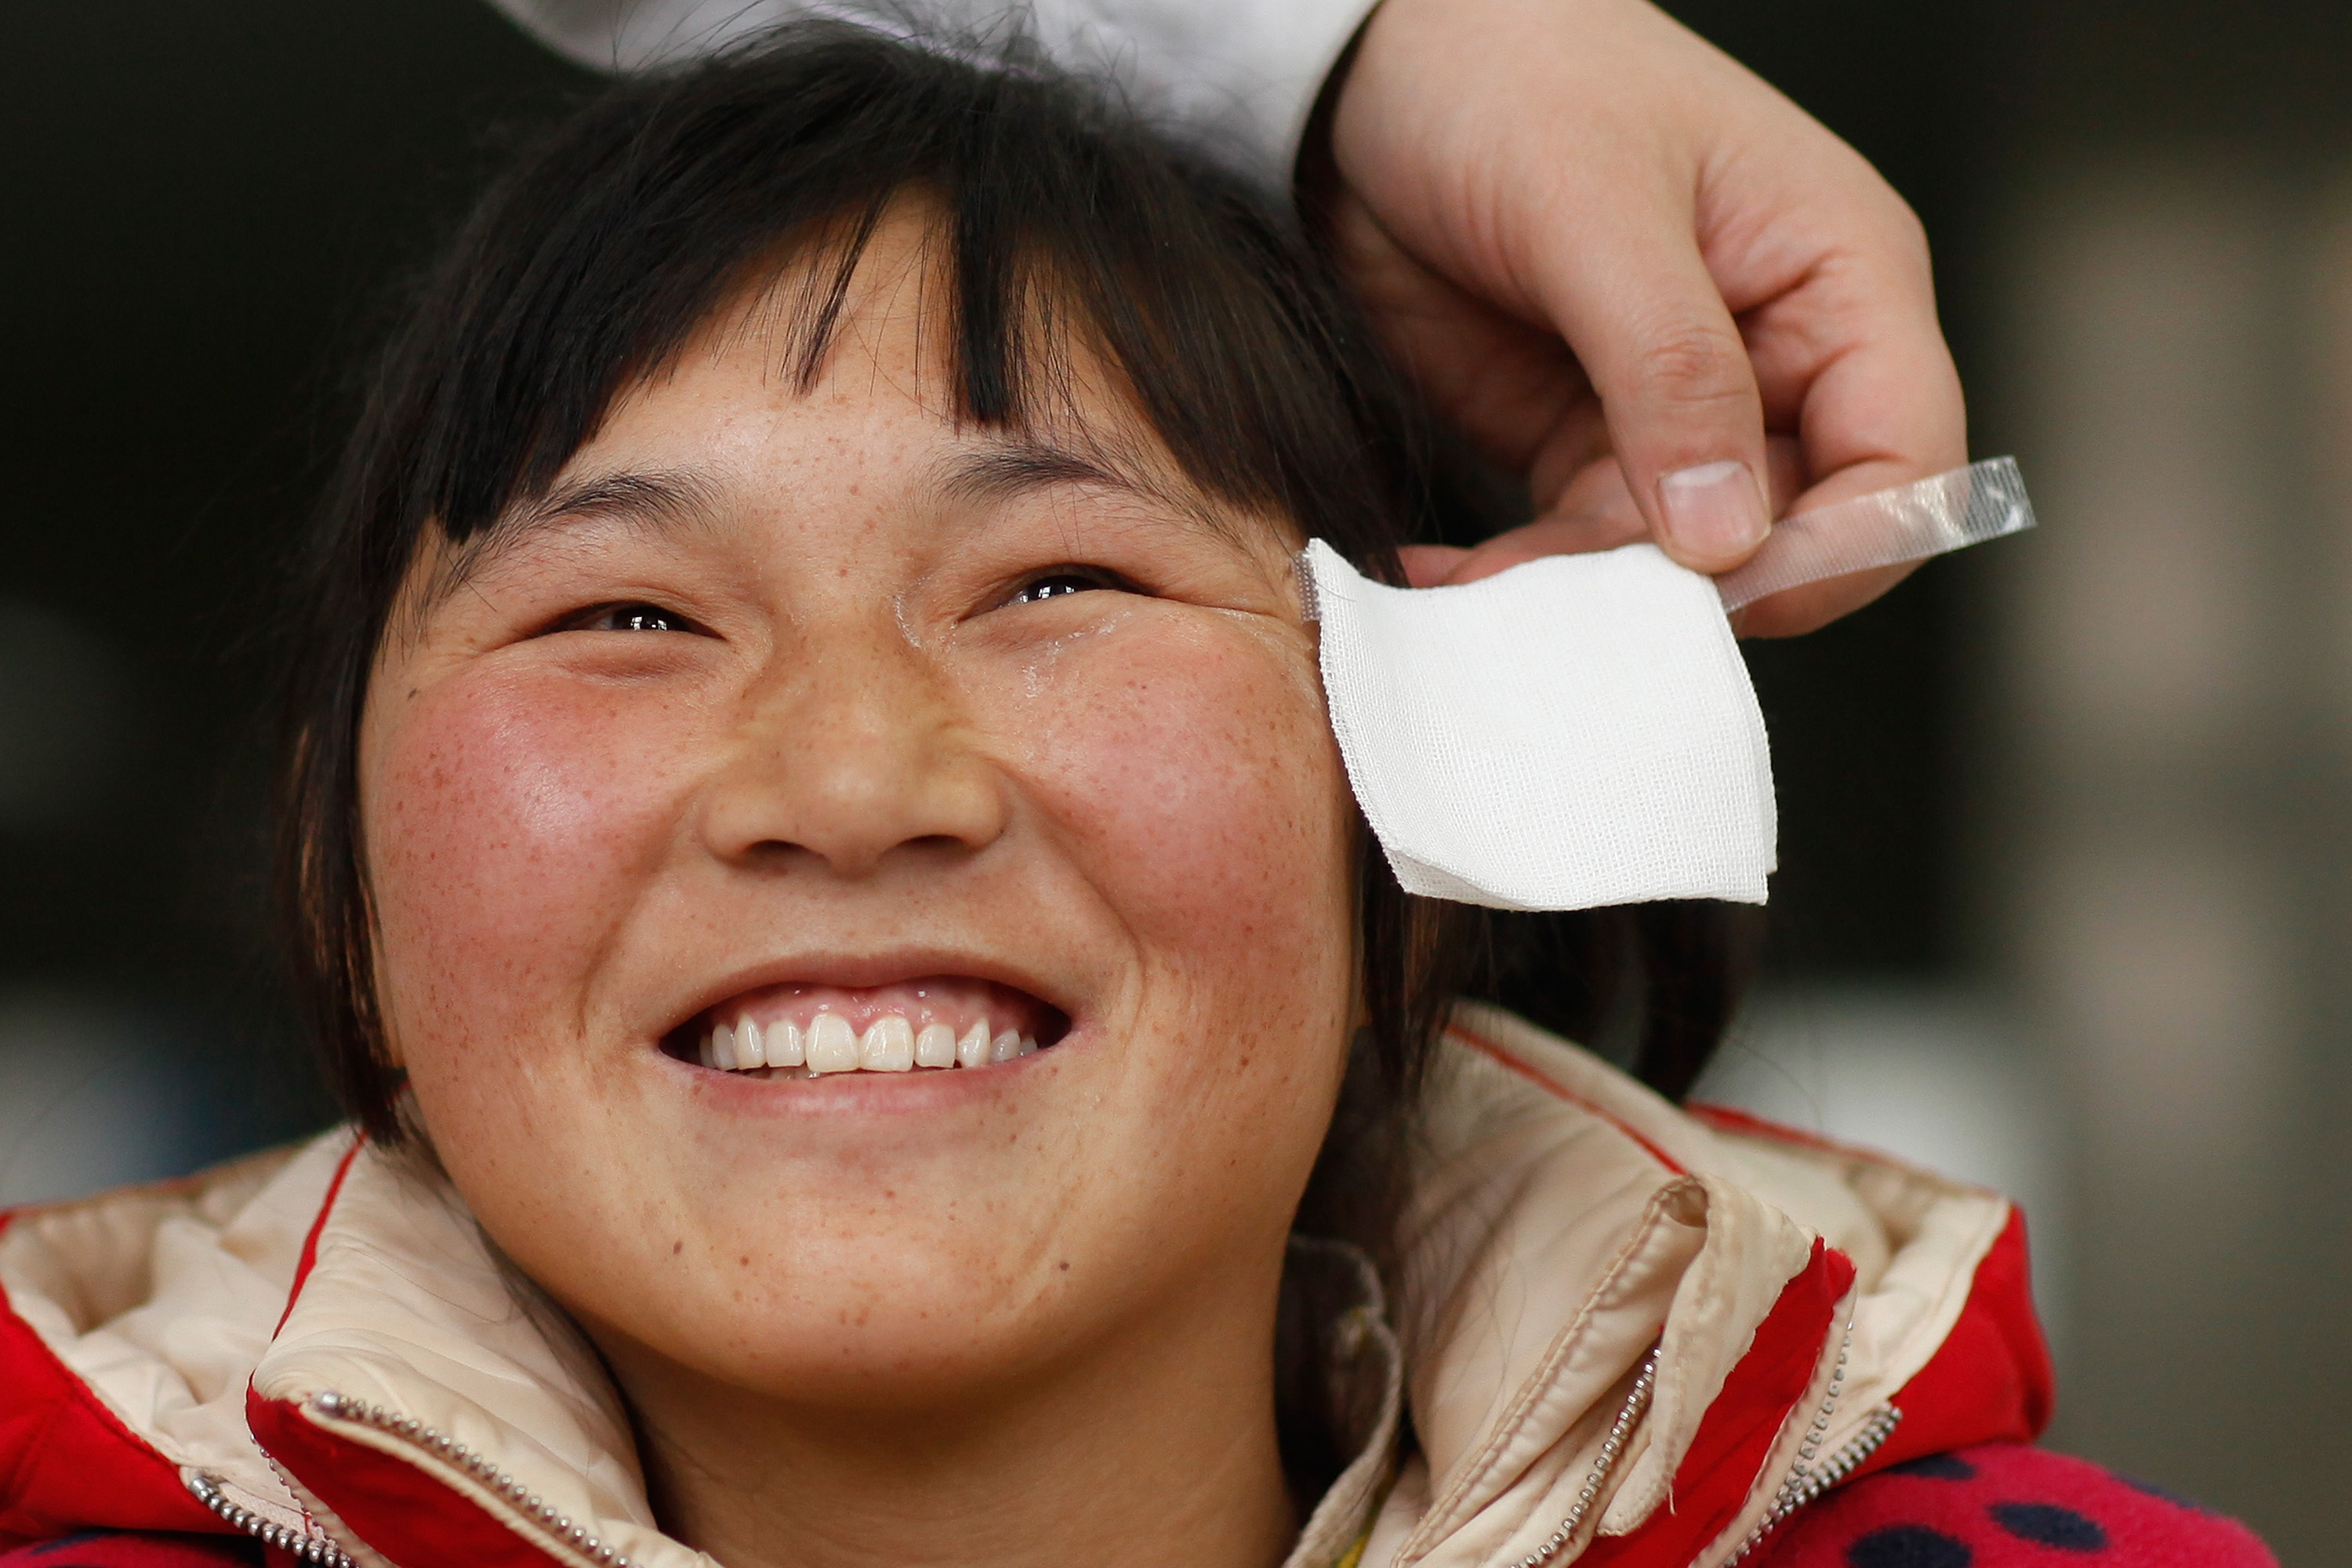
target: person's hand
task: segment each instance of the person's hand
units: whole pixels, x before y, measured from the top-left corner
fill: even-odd
[[[1643,0],[1384,0],[1367,25],[1330,112],[1333,186],[1318,204],[1343,268],[1390,345],[1436,405],[1494,459],[1530,479],[1538,520],[1468,552],[1417,548],[1406,563],[1416,584],[1470,580],[1534,556],[1654,539],[1684,565],[1717,574],[1747,559],[1773,518],[1944,471],[1966,461],[1963,399],[1937,324],[1924,235],[1908,207],[1858,154],[1759,79]],[[1812,584],[1757,603],[1738,620],[1748,636],[1801,633],[1869,602],[1908,570],[1894,568]]]

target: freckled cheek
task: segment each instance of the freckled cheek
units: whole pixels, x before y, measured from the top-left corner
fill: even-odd
[[[411,1026],[478,1028],[505,1018],[520,1019],[525,1033],[576,1019],[591,959],[665,854],[692,747],[690,723],[680,707],[564,681],[502,681],[460,675],[434,688],[372,731],[363,789],[366,847],[381,925],[383,971],[395,1017]]]
[[[1343,775],[1317,689],[1287,650],[1241,637],[1135,639],[1062,677],[1019,712],[1032,725],[1023,760],[1024,783],[1074,839],[1087,872],[1130,922],[1182,943],[1266,942],[1296,952],[1295,943],[1345,936],[1350,815]]]
[[[1153,1174],[1153,1208],[1216,1216],[1238,1234],[1281,1233],[1323,1137],[1353,1005],[1352,809],[1314,674],[1296,647],[1250,635],[1127,639],[1113,657],[1068,660],[1034,700],[1006,709],[1033,724],[1016,767],[1022,789],[1064,836],[1070,859],[1139,949],[1142,1008],[1118,1054],[1122,1079],[1104,1123],[1118,1165]]]

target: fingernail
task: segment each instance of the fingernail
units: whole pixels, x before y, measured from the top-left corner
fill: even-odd
[[[1679,554],[1696,562],[1730,561],[1760,543],[1769,528],[1759,488],[1745,464],[1726,460],[1691,467],[1667,475],[1659,480],[1661,509],[1670,542]]]

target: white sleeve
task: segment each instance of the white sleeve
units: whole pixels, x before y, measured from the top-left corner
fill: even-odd
[[[1023,20],[1053,59],[1076,69],[1113,72],[1145,111],[1270,184],[1286,185],[1308,115],[1328,76],[1375,0],[932,0],[928,13],[952,28],[982,33]],[[503,14],[571,59],[594,69],[623,71],[705,53],[761,29],[805,16],[837,16],[896,33],[905,28],[903,7],[863,7],[854,0],[490,0]]]

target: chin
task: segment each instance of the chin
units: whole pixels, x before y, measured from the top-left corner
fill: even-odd
[[[1088,1323],[1058,1268],[978,1267],[969,1248],[943,1250],[928,1238],[869,1237],[854,1246],[781,1258],[766,1281],[723,1289],[714,1277],[687,1302],[627,1301],[616,1321],[584,1304],[573,1310],[606,1353],[622,1362],[646,1354],[694,1369],[717,1386],[792,1405],[839,1407],[845,1418],[922,1408],[950,1410],[966,1398],[982,1398],[1015,1381],[1048,1373],[1055,1362],[1101,1342],[1107,1324]]]

